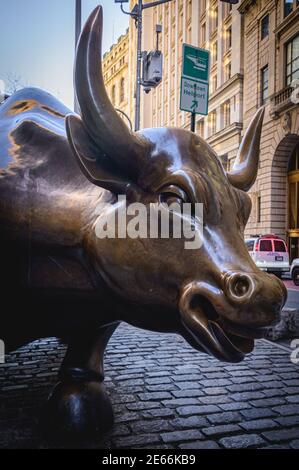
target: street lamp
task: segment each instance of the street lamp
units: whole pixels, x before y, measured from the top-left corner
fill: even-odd
[[[141,90],[141,69],[142,53],[141,49],[142,45],[142,14],[143,10],[157,6],[171,1],[173,0],[159,0],[145,4],[143,4],[143,0],[139,0],[131,12],[126,12],[123,8],[123,3],[128,3],[128,0],[113,0],[117,3],[120,3],[122,12],[131,16],[135,21],[137,29],[137,55],[136,78],[136,86],[135,109],[135,131],[138,131],[140,127],[140,112]]]

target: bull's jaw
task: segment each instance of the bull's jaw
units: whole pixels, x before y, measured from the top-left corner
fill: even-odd
[[[243,360],[245,356],[245,353],[236,347],[230,340],[219,325],[214,321],[207,319],[203,310],[199,308],[194,312],[187,315],[182,314],[182,324],[193,338],[201,349],[210,354],[213,355],[220,360],[228,362],[239,362]],[[246,340],[246,352],[251,352],[254,345],[254,340]]]
[[[179,308],[181,315],[181,319],[183,327],[188,332],[187,336],[191,335],[201,350],[213,355],[220,360],[228,362],[239,362],[243,360],[246,354],[252,351],[254,346],[254,337],[261,336],[257,333],[253,335],[240,335],[236,334],[231,327],[221,322],[218,312],[218,307],[215,311],[215,318],[211,318],[211,314],[205,311],[205,308],[197,304],[194,308],[190,308],[189,301],[189,291],[193,285],[187,287],[180,299]],[[217,304],[217,294],[214,289],[213,296]],[[207,291],[207,284],[203,290]]]

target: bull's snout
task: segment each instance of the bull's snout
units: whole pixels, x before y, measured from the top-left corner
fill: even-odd
[[[267,329],[270,325],[279,321],[281,310],[287,298],[287,292],[283,283],[276,277],[257,270],[253,272],[225,272],[220,277],[220,285],[216,286],[205,282],[192,282],[184,287],[180,298],[179,307],[183,324],[201,346],[208,352],[213,353],[216,357],[231,361],[240,361],[244,353],[250,352],[253,347],[253,340],[264,336]]]
[[[230,272],[223,274],[223,293],[229,303],[236,308],[238,315],[232,320],[257,326],[266,326],[279,320],[279,315],[287,297],[287,291],[284,285],[276,276],[265,273],[261,271],[252,273],[236,272],[230,273]]]

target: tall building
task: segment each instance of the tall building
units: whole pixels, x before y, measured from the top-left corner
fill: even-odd
[[[291,86],[292,82],[299,77],[299,0],[243,0],[239,5],[239,11],[244,21],[244,120],[245,128],[259,106],[265,105],[265,116],[261,144],[261,158],[257,180],[251,191],[253,210],[247,228],[247,234],[274,233],[283,237],[288,241],[291,258],[299,256],[299,105]]]
[[[143,24],[143,50],[153,50],[156,44],[155,24],[162,24],[162,33],[159,38],[159,47],[163,53],[164,62],[162,83],[148,95],[142,94],[141,127],[170,126],[190,128],[190,114],[179,110],[183,42],[211,50],[210,87],[209,113],[208,117],[197,116],[196,131],[209,142],[225,162],[235,157],[240,143],[242,126],[243,60],[241,52],[242,30],[242,18],[237,9],[237,5],[232,5],[216,0],[174,0],[170,2],[144,11]],[[133,59],[136,55],[136,33],[133,21],[130,26],[130,53]],[[129,76],[135,75],[135,62],[131,59],[132,69]],[[130,7],[134,6],[134,0],[132,0]]]
[[[125,34],[119,37],[117,43],[112,45],[109,51],[104,54],[102,66],[105,86],[111,101],[115,107],[117,109],[124,113],[129,117],[130,113],[130,100],[134,99],[129,93],[129,31],[127,30]],[[120,113],[128,125],[129,123],[126,117]]]
[[[174,0],[143,12],[143,39],[142,50],[153,50],[156,45],[155,25],[160,23],[163,29],[159,37],[159,48],[163,53],[164,60],[163,79],[160,85],[146,96],[142,90],[141,111],[141,127],[170,126],[190,128],[190,114],[179,110],[183,42],[211,50],[209,113],[206,117],[196,115],[196,132],[206,139],[219,155],[227,168],[231,168],[238,150],[242,136],[255,112],[261,105],[265,105],[265,116],[261,144],[261,158],[257,180],[250,193],[253,205],[253,210],[246,229],[246,235],[274,233],[285,238],[289,245],[291,259],[299,255],[299,111],[291,84],[299,77],[299,0],[240,0],[238,4],[232,5],[216,0]],[[130,115],[134,117],[134,100],[136,73],[136,27],[131,19],[129,31],[129,76]],[[131,0],[130,5],[131,10],[136,2]]]

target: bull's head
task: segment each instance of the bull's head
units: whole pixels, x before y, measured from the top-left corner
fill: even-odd
[[[212,354],[222,360],[237,362],[253,349],[254,339],[263,335],[264,328],[277,321],[286,297],[284,285],[275,277],[259,271],[248,253],[243,239],[245,226],[251,210],[250,199],[246,193],[254,182],[257,175],[260,139],[264,110],[260,109],[253,119],[244,137],[231,172],[225,172],[216,154],[206,142],[191,132],[175,128],[146,129],[136,133],[131,133],[111,104],[105,90],[101,69],[102,10],[100,6],[90,16],[84,28],[78,46],[75,70],[75,86],[82,117],[72,115],[67,117],[68,138],[82,171],[92,183],[109,190],[113,194],[126,194],[128,202],[138,201],[147,204],[161,200],[165,202],[203,202],[204,209],[203,246],[196,250],[186,250],[183,239],[120,239],[98,240],[91,236],[87,242],[96,266],[109,285],[126,301],[131,303],[132,308],[124,308],[125,314],[122,319],[138,326],[165,331],[178,331],[196,348]]]

